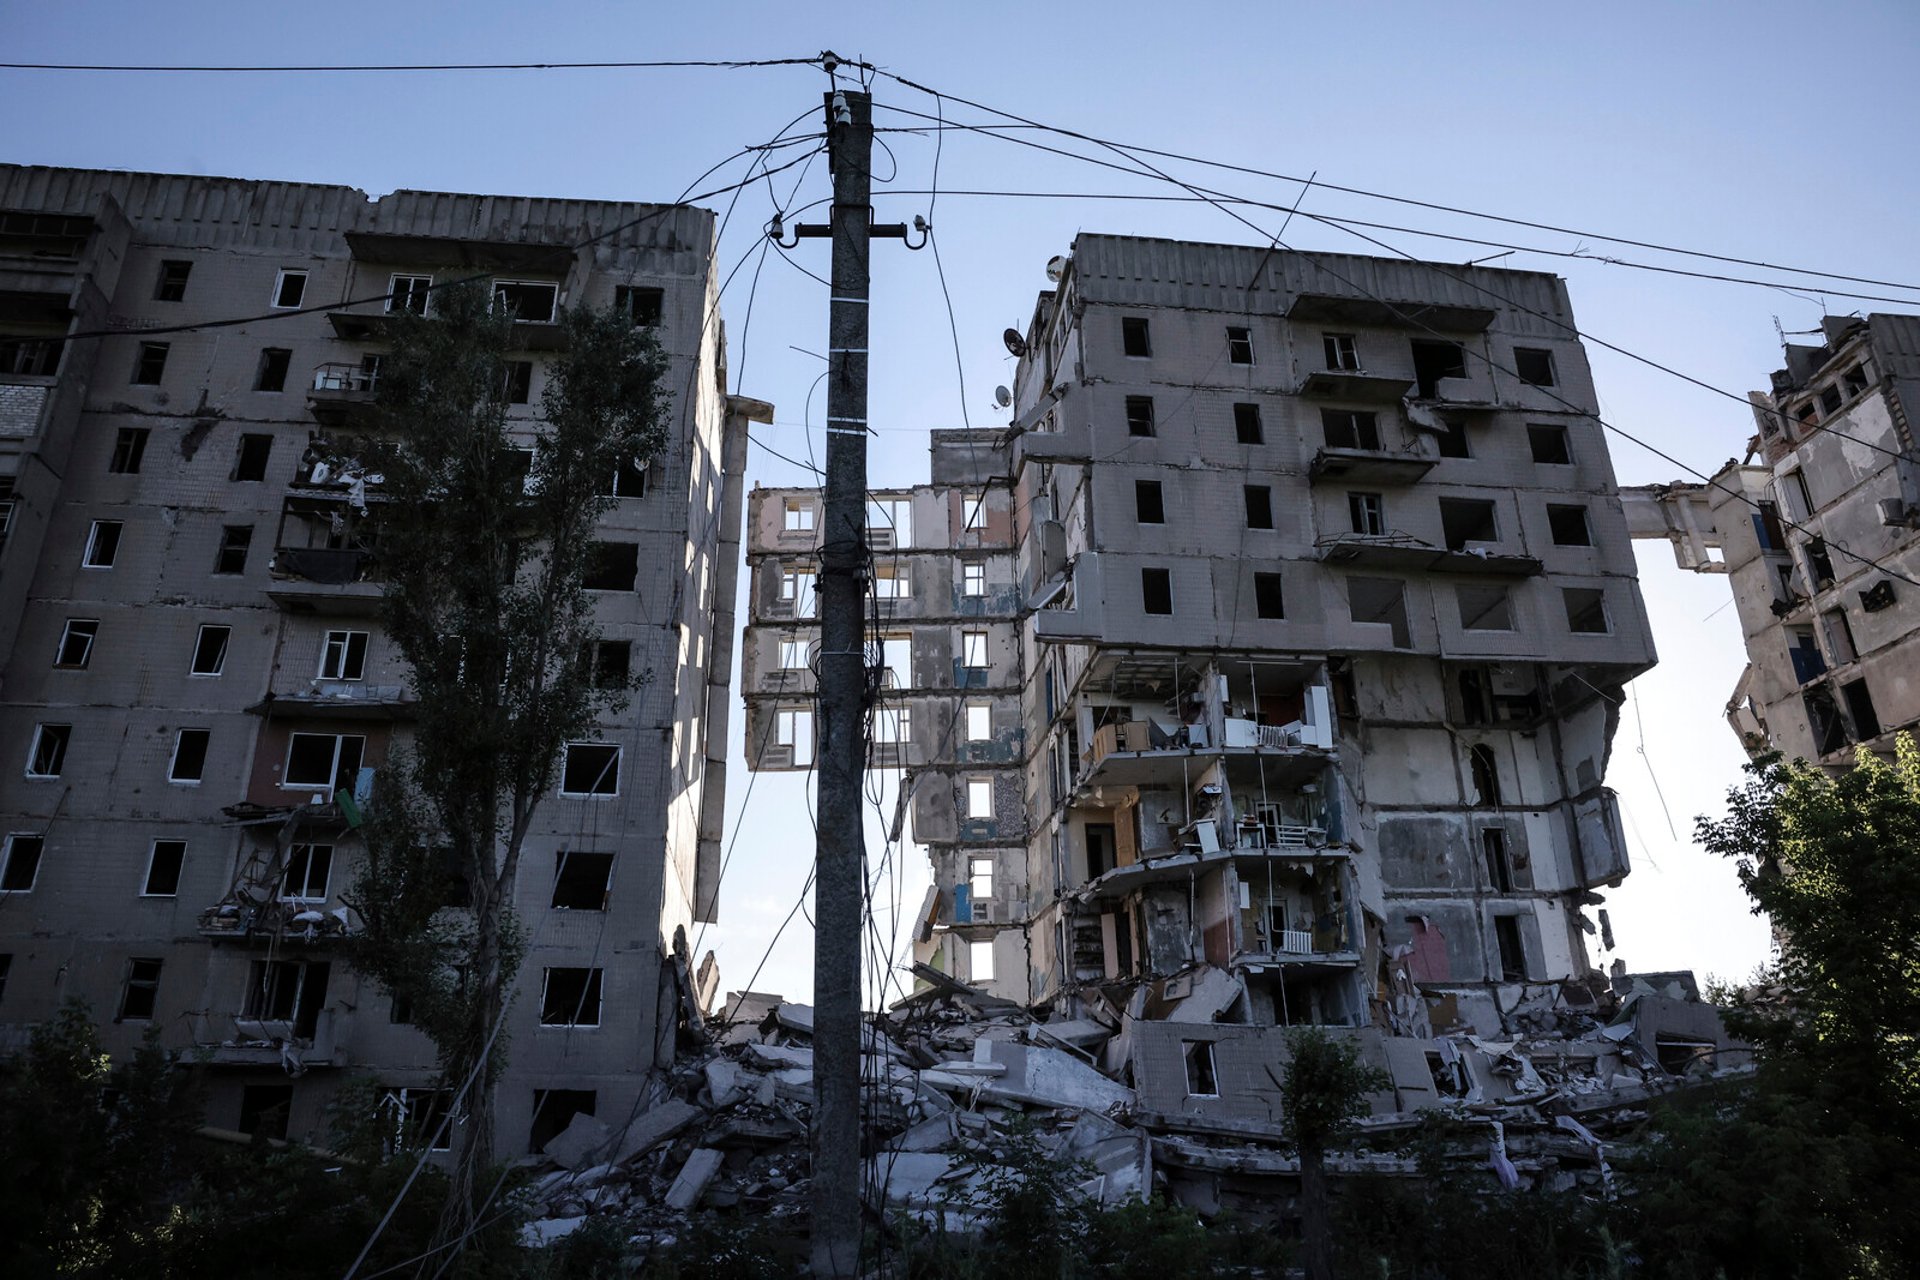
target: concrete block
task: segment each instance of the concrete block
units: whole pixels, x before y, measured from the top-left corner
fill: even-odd
[[[738,1063],[722,1058],[717,1058],[708,1062],[703,1069],[705,1079],[714,1107],[727,1107],[746,1093],[745,1073]]]
[[[666,1195],[667,1206],[682,1211],[691,1210],[699,1201],[706,1188],[716,1175],[722,1162],[723,1152],[712,1148],[697,1148],[688,1157]]]
[[[544,1152],[563,1167],[577,1171],[585,1168],[593,1162],[591,1157],[607,1145],[611,1132],[607,1125],[587,1113],[577,1113],[564,1131],[548,1141]]]
[[[609,1157],[611,1163],[624,1164],[678,1133],[703,1114],[701,1108],[677,1099],[671,1099],[656,1106],[634,1119],[617,1141]]]

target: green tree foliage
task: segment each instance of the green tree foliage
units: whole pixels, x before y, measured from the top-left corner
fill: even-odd
[[[1308,1280],[1333,1280],[1333,1241],[1325,1166],[1326,1152],[1368,1108],[1367,1094],[1392,1087],[1386,1072],[1360,1062],[1358,1041],[1350,1037],[1331,1037],[1320,1027],[1306,1026],[1288,1033],[1289,1060],[1282,1083],[1283,1135],[1299,1152],[1304,1265]]]
[[[388,761],[366,833],[369,851],[354,903],[366,926],[353,962],[396,996],[408,1000],[437,1048],[447,1086],[456,1090],[484,1064],[465,1102],[449,1229],[466,1230],[485,1193],[494,1123],[492,1087],[507,1053],[496,1036],[524,947],[510,903],[523,843],[540,800],[553,786],[562,748],[629,693],[596,680],[590,654],[598,633],[585,583],[596,552],[594,533],[618,468],[650,460],[666,440],[665,358],[651,332],[611,313],[569,312],[562,318],[563,352],[550,364],[531,458],[508,430],[507,396],[512,320],[484,288],[469,286],[438,292],[432,318],[400,316],[379,380],[380,432],[366,458],[384,476],[378,533],[389,633],[408,666],[418,708],[410,747]]]

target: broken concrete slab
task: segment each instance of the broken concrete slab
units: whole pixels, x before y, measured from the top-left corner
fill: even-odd
[[[927,1204],[936,1200],[935,1189],[952,1172],[956,1162],[954,1158],[943,1154],[910,1152],[882,1152],[869,1161],[871,1184],[880,1188],[884,1204]]]
[[[537,1219],[522,1226],[520,1234],[520,1244],[527,1248],[543,1248],[571,1234],[587,1221],[586,1215]]]
[[[719,1149],[701,1147],[691,1152],[666,1195],[667,1207],[683,1211],[691,1210],[699,1201],[706,1189],[718,1172],[725,1154]]]
[[[956,1129],[950,1111],[920,1122],[898,1135],[889,1145],[890,1150],[901,1152],[927,1152],[937,1150],[953,1141],[956,1135]]]
[[[812,1049],[804,1046],[791,1046],[767,1044],[749,1044],[746,1048],[746,1057],[752,1064],[770,1069],[799,1068],[811,1071],[814,1059]]]
[[[1417,1110],[1439,1106],[1441,1101],[1427,1057],[1426,1041],[1399,1037],[1387,1037],[1384,1042],[1385,1057],[1397,1097],[1398,1109],[1403,1110]]]
[[[1104,1112],[1114,1107],[1131,1107],[1136,1099],[1133,1090],[1117,1083],[1078,1057],[1063,1050],[1001,1042],[981,1041],[991,1047],[993,1064],[1003,1068],[1006,1074],[983,1080],[980,1086],[983,1096],[1043,1106]]]
[[[607,1146],[612,1134],[608,1126],[591,1115],[581,1112],[575,1114],[566,1129],[548,1141],[544,1149],[546,1155],[565,1168],[576,1171],[583,1169],[594,1162],[594,1156]]]
[[[703,1073],[712,1103],[716,1108],[726,1108],[746,1093],[745,1073],[739,1064],[725,1058],[714,1058],[703,1065]]]
[[[630,1123],[615,1143],[609,1157],[611,1163],[624,1164],[677,1134],[704,1114],[700,1107],[678,1099],[670,1099],[641,1114]]]
[[[772,1013],[778,1026],[788,1031],[811,1036],[814,1030],[814,1011],[812,1006],[790,1002],[783,1002]]]

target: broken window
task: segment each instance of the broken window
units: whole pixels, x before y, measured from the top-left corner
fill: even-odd
[[[983,702],[969,702],[964,707],[966,740],[972,742],[988,741],[991,737],[991,705]]]
[[[1490,885],[1496,893],[1513,893],[1514,887],[1512,868],[1506,845],[1505,832],[1499,828],[1486,828],[1481,831],[1481,841]]]
[[[1805,544],[1804,551],[1810,576],[1816,591],[1832,585],[1835,579],[1834,568],[1823,537],[1814,537]]]
[[[1267,486],[1243,486],[1246,522],[1249,529],[1274,529],[1274,524],[1271,497],[1271,489]]]
[[[632,591],[636,589],[639,558],[638,542],[596,541],[591,546],[582,585],[589,590],[612,591]]]
[[[56,374],[64,344],[63,340],[16,337],[0,337],[0,375],[35,377],[52,377]]]
[[[319,1017],[325,1006],[331,966],[329,962],[285,960],[257,960],[252,962],[243,1010],[243,1017],[268,1021],[291,1022],[295,1037],[311,1040],[317,1032]]]
[[[984,507],[985,495],[983,491],[970,491],[963,494],[961,500],[962,532],[977,532],[984,529]]]
[[[291,1084],[249,1085],[242,1086],[238,1121],[236,1127],[239,1132],[272,1140],[285,1140],[288,1134],[293,1088]]]
[[[1802,521],[1810,519],[1817,511],[1804,470],[1796,469],[1786,473],[1782,480],[1786,485],[1794,519]]]
[[[213,573],[217,575],[238,575],[244,571],[253,531],[253,525],[240,526],[223,526]]]
[[[533,1095],[533,1116],[529,1134],[529,1151],[542,1153],[548,1143],[567,1129],[575,1116],[583,1114],[592,1117],[595,1113],[597,1100],[595,1090],[537,1089]]]
[[[317,676],[322,680],[355,681],[363,680],[369,641],[369,633],[355,630],[329,630],[325,636]]]
[[[1567,428],[1560,424],[1529,424],[1527,429],[1533,462],[1543,465],[1570,465],[1572,461]]]
[[[561,850],[556,855],[555,877],[550,904],[555,909],[594,911],[604,911],[607,905],[614,854],[607,852],[594,852]]]
[[[1186,1079],[1186,1091],[1189,1096],[1218,1097],[1218,1087],[1213,1042],[1204,1040],[1182,1041],[1182,1048]]]
[[[71,725],[43,723],[37,725],[26,768],[26,776],[41,778],[60,777],[71,732]]]
[[[986,595],[986,564],[980,561],[968,561],[962,565],[962,596],[974,598]]]
[[[219,676],[222,672],[232,630],[230,626],[214,624],[203,624],[199,630],[190,666],[190,674],[196,676]]]
[[[647,464],[631,458],[623,458],[617,463],[605,495],[624,498],[641,498],[645,497],[648,471]]]
[[[664,289],[657,287],[622,285],[614,287],[614,309],[636,325],[651,327],[658,326],[662,321],[664,306]]]
[[[1411,648],[1410,630],[1404,595],[1404,583],[1399,580],[1355,577],[1347,579],[1350,616],[1353,622],[1383,624],[1390,628],[1392,646],[1398,648]]]
[[[1759,547],[1764,551],[1785,551],[1786,541],[1777,505],[1773,502],[1762,500],[1757,503],[1752,519]]]
[[[169,897],[177,895],[182,872],[187,841],[175,839],[156,839],[151,846],[149,863],[142,891],[142,896]]]
[[[970,630],[961,632],[961,663],[964,668],[983,669],[989,666],[988,633],[984,631]]]
[[[1494,917],[1495,932],[1500,966],[1500,980],[1510,982],[1524,981],[1526,977],[1526,964],[1518,917],[1503,915]]]
[[[807,569],[789,569],[782,572],[780,587],[780,599],[791,607],[794,616],[802,618],[814,617],[816,603],[815,584],[815,574]]]
[[[505,403],[515,405],[529,404],[533,371],[533,362],[525,360],[510,360],[502,362],[501,385],[501,397]]]
[[[911,742],[911,709],[903,705],[890,705],[876,708],[873,721],[874,729],[873,742],[896,745]]]
[[[158,958],[132,958],[128,961],[117,1021],[147,1021],[153,1019],[156,1009],[158,987],[164,963]]]
[[[1436,434],[1439,457],[1448,458],[1458,458],[1462,459],[1472,457],[1465,422],[1457,419],[1440,419],[1440,429]]]
[[[1323,346],[1327,369],[1335,371],[1359,371],[1361,367],[1357,353],[1357,336],[1352,334],[1326,333],[1323,337]]]
[[[1381,448],[1376,415],[1369,411],[1322,409],[1321,414],[1326,447],[1377,451]]]
[[[44,851],[44,836],[29,834],[12,834],[7,837],[3,859],[0,859],[0,893],[30,892],[34,887]]]
[[[1164,524],[1164,508],[1161,481],[1135,480],[1136,516],[1137,522],[1144,524]]]
[[[1847,744],[1846,729],[1830,691],[1824,686],[1816,686],[1803,691],[1803,702],[1818,755],[1825,755],[1843,749]]]
[[[625,689],[631,682],[631,662],[632,642],[624,640],[598,640],[593,643],[591,655],[590,680],[593,687],[600,689]]]
[[[1284,609],[1282,575],[1277,572],[1255,572],[1253,576],[1256,613],[1262,619],[1284,619]]]
[[[1122,318],[1123,352],[1127,357],[1149,357],[1151,353],[1148,318],[1141,316],[1128,316]]]
[[[1837,413],[1840,409],[1844,399],[1839,387],[1833,384],[1828,384],[1819,391],[1819,401],[1823,415],[1831,415]]]
[[[1442,498],[1438,502],[1444,542],[1448,550],[1463,550],[1469,543],[1478,542],[1489,543],[1499,541],[1495,520],[1495,505],[1491,500]]]
[[[183,728],[178,731],[168,775],[170,781],[176,783],[197,783],[202,780],[210,739],[210,731],[202,728]]]
[[[1441,379],[1467,377],[1464,350],[1460,344],[1448,341],[1415,340],[1411,343],[1418,398],[1433,399],[1438,396],[1438,384]]]
[[[451,1149],[453,1124],[449,1123],[453,1092],[449,1089],[393,1087],[386,1090],[379,1105],[389,1116],[390,1134],[385,1144],[389,1154],[405,1150],[421,1150],[446,1151]]]
[[[776,710],[774,717],[774,740],[776,745],[787,748],[790,753],[790,763],[796,767],[811,764],[813,748],[813,716],[811,710],[797,709]]]
[[[1263,443],[1263,427],[1260,408],[1257,404],[1247,403],[1235,403],[1233,409],[1236,439],[1240,445],[1259,445]]]
[[[353,790],[364,754],[365,738],[361,735],[294,732],[290,737],[289,750],[282,783],[282,787],[312,789],[326,791]]]
[[[1155,416],[1153,399],[1149,396],[1126,396],[1125,401],[1125,411],[1129,437],[1153,437],[1155,433]]]
[[[385,306],[387,313],[400,312],[423,316],[428,313],[431,299],[432,279],[431,275],[395,274],[390,277],[389,294]]]
[[[237,482],[257,482],[265,480],[273,441],[272,435],[261,433],[246,433],[241,436],[231,479]]]
[[[53,666],[74,669],[87,669],[99,626],[98,619],[67,619],[57,648]]]
[[[1471,631],[1510,631],[1514,630],[1509,589],[1504,586],[1477,584],[1460,584],[1455,588],[1462,630]]]
[[[292,353],[290,349],[269,347],[262,350],[260,362],[256,374],[255,390],[270,393],[284,392]]]
[[[155,301],[172,302],[183,301],[192,266],[191,261],[179,260],[164,260],[160,263],[153,297]]]
[[[115,445],[109,460],[108,470],[110,474],[139,474],[150,433],[150,429],[142,427],[123,427],[118,430]]]
[[[1592,540],[1586,507],[1579,505],[1548,504],[1547,511],[1551,537],[1554,544],[1564,546],[1592,546]]]
[[[327,898],[334,847],[326,844],[301,843],[291,846],[281,888],[281,899],[292,901],[323,901]]]
[[[616,744],[585,742],[571,742],[565,746],[560,793],[564,796],[614,796],[618,794],[618,773],[622,748]]]
[[[545,971],[540,1021],[543,1026],[597,1027],[600,1023],[603,970],[597,967],[547,967]]]
[[[992,779],[985,777],[971,777],[966,780],[966,816],[971,819],[991,819],[994,815],[993,790]]]
[[[1844,665],[1857,660],[1858,652],[1845,610],[1836,608],[1822,614],[1826,630],[1828,646],[1836,665]]]
[[[558,285],[554,283],[496,279],[493,286],[493,295],[495,306],[510,313],[516,322],[546,324],[555,322],[556,317]]]
[[[1788,657],[1797,683],[1804,684],[1825,673],[1827,669],[1825,659],[1819,648],[1812,628],[1807,626],[1797,626],[1788,629]]]
[[[968,942],[969,980],[975,983],[991,982],[995,977],[994,961],[994,945],[991,940]]]
[[[912,582],[910,570],[906,564],[883,564],[875,566],[873,580],[873,590],[876,598],[882,600],[910,599]]]
[[[1236,365],[1250,365],[1254,363],[1253,347],[1249,328],[1229,326],[1227,330],[1228,353],[1230,363]]]
[[[1171,615],[1173,611],[1171,588],[1171,571],[1166,568],[1148,567],[1141,570],[1143,612],[1150,615]]]
[[[299,308],[302,303],[308,275],[307,271],[298,269],[281,269],[277,276],[270,304],[273,308]]]
[[[1563,588],[1563,603],[1570,632],[1581,634],[1608,634],[1610,630],[1603,590],[1596,588]]]
[[[1471,780],[1474,791],[1473,803],[1478,807],[1498,807],[1501,803],[1501,792],[1496,754],[1490,744],[1478,743],[1469,747],[1469,760]]]
[[[1864,742],[1879,737],[1882,730],[1872,698],[1864,678],[1841,684],[1841,692],[1852,720],[1855,740]]]
[[[783,506],[783,530],[789,532],[802,532],[814,530],[815,507],[811,502],[791,498],[785,500]]]
[[[1515,371],[1520,381],[1529,385],[1552,388],[1556,383],[1553,353],[1546,349],[1523,347],[1516,347],[1514,351]]]
[[[913,517],[911,498],[902,497],[884,497],[867,501],[866,524],[870,546],[898,550],[912,547]]]
[[[1842,373],[1842,382],[1847,399],[1864,393],[1870,384],[1864,365],[1856,365]]]
[[[139,343],[133,372],[130,380],[133,385],[159,385],[162,380],[169,350],[169,344],[156,342]]]
[[[83,567],[106,569],[114,565],[121,540],[123,525],[121,521],[95,520],[91,525],[82,560]]]
[[[779,651],[779,667],[783,670],[803,670],[809,668],[808,643],[803,640],[781,640]]]
[[[1384,512],[1384,499],[1382,494],[1365,492],[1350,492],[1348,496],[1351,528],[1354,533],[1371,536],[1386,535],[1387,527]]]

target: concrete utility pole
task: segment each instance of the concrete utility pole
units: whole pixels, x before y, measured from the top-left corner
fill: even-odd
[[[818,794],[815,907],[814,1103],[812,1113],[812,1267],[816,1277],[851,1277],[858,1275],[861,1234],[859,1088],[861,1005],[860,955],[865,854],[861,783],[866,759],[868,686],[865,637],[869,250],[872,128],[870,95],[838,89],[827,96],[827,128],[834,195],[831,218],[832,247],[825,494],[819,590],[822,641],[818,671]]]

